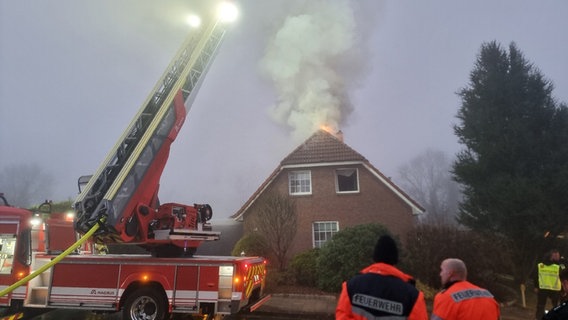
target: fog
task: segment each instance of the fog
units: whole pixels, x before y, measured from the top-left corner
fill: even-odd
[[[240,18],[229,30],[177,139],[172,146],[170,158],[161,181],[160,196],[161,202],[211,203],[217,218],[233,215],[277,166],[280,161],[322,124],[344,131],[344,142],[363,155],[383,173],[396,179],[397,168],[428,148],[455,154],[460,148],[452,129],[460,102],[455,92],[466,85],[482,43],[495,40],[506,47],[512,41],[555,86],[554,96],[560,101],[568,101],[568,46],[562,33],[567,29],[568,1],[425,1],[342,1],[240,0]],[[193,8],[211,3],[206,1],[152,0],[92,1],[55,0],[47,1],[0,1],[0,169],[16,164],[37,163],[54,178],[50,188],[37,195],[37,202],[47,198],[57,201],[72,199],[77,195],[76,178],[94,172],[143,103],[188,33],[184,17]]]

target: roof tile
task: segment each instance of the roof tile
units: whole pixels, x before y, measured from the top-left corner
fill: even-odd
[[[328,162],[351,161],[367,161],[363,156],[354,150],[334,135],[324,130],[318,130],[302,144],[300,145],[280,162],[282,166],[288,165],[305,164]]]

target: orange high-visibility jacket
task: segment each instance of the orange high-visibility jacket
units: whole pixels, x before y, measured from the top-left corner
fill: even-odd
[[[487,290],[479,287],[467,281],[459,281],[452,284],[444,290],[436,295],[434,301],[434,305],[431,320],[477,320],[481,319],[486,320],[497,320],[500,316],[499,306],[491,293]]]
[[[377,319],[381,317],[388,317],[392,319],[427,320],[428,317],[423,293],[414,287],[412,277],[402,272],[393,266],[383,263],[375,263],[364,269],[357,275],[342,284],[342,289],[336,309],[336,319],[340,320],[351,319],[357,320],[362,319]]]

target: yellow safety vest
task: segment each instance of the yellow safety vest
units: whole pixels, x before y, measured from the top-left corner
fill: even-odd
[[[556,264],[546,265],[543,263],[538,263],[538,270],[539,288],[544,289],[556,291],[561,291],[561,286],[559,278],[560,265]]]

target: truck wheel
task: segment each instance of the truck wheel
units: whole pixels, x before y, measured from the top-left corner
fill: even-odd
[[[126,300],[123,308],[122,319],[125,320],[129,319],[134,320],[166,320],[168,315],[166,300],[162,293],[154,288],[146,287],[142,287],[133,292]]]

